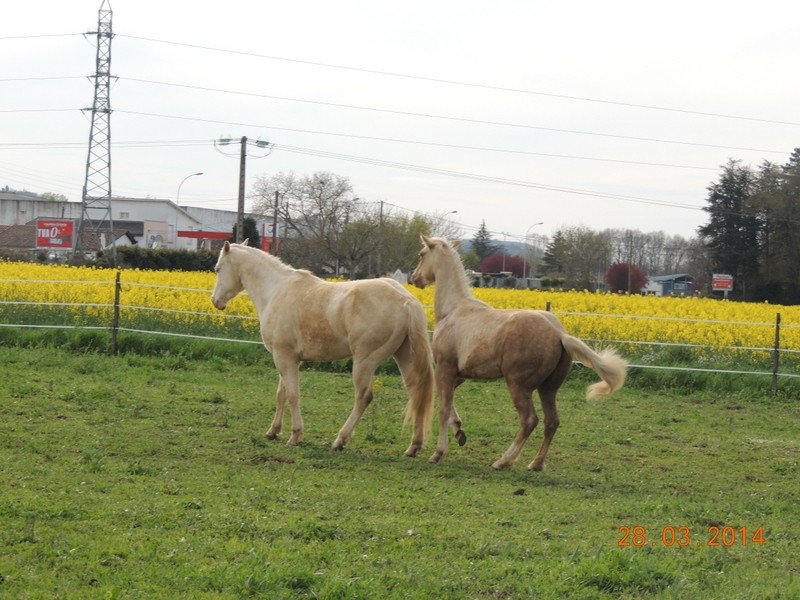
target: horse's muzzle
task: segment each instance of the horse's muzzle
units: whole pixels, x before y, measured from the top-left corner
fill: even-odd
[[[227,304],[217,299],[216,297],[212,296],[211,301],[215,308],[219,310],[225,310]]]
[[[410,278],[410,282],[416,287],[420,289],[424,289],[428,283],[424,277],[416,275],[417,274],[413,274]]]

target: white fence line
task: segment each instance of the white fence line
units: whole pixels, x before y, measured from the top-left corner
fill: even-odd
[[[133,310],[229,319],[258,321],[259,317],[164,308],[151,306],[127,305],[117,299],[117,303],[43,302],[21,301],[0,301],[0,305],[25,306],[102,308],[118,310]],[[105,330],[111,333],[115,342],[117,332],[185,338],[262,345],[261,340],[249,340],[123,327],[116,321],[108,326],[28,324],[0,323],[0,327],[33,328],[42,329]],[[702,319],[562,311],[553,311],[555,315],[598,317],[643,320],[673,321],[719,325],[738,325],[789,328],[800,328],[800,325],[758,322]],[[621,344],[735,350],[770,353],[800,353],[800,350],[784,348],[740,346],[716,346],[705,344],[627,340],[594,339],[584,338],[585,341],[603,344]],[[118,293],[125,286],[184,291],[210,294],[212,290],[113,280],[54,280],[0,279],[0,283],[54,283],[87,285],[96,284],[105,285],[112,284],[118,286]],[[778,378],[800,378],[800,374],[780,372],[773,367],[773,371],[749,371],[668,366],[649,364],[629,364],[630,368],[743,375],[772,376],[774,390]],[[433,309],[431,305],[422,305],[427,309]]]

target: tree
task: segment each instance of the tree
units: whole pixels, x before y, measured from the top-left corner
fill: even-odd
[[[741,299],[747,299],[747,285],[751,277],[755,277],[758,272],[758,259],[760,250],[759,233],[761,225],[758,213],[752,201],[751,197],[755,189],[755,175],[751,169],[740,165],[739,161],[730,160],[723,168],[719,181],[708,186],[707,206],[703,208],[709,215],[709,222],[699,228],[699,233],[710,250],[715,271],[734,275],[737,287],[741,286]]]
[[[545,273],[551,277],[557,277],[563,274],[563,264],[567,257],[567,243],[564,235],[560,229],[554,235],[552,239],[548,244],[545,249],[542,262]]]
[[[51,192],[45,192],[40,195],[40,198],[50,201],[67,202],[68,198],[64,194]]]
[[[800,149],[795,149],[786,165],[781,166],[765,161],[760,168],[751,201],[758,215],[761,226],[759,234],[759,278],[751,288],[753,300],[766,300],[786,304],[800,303],[800,271],[797,267],[800,262],[800,237],[798,231],[800,224]]]
[[[379,276],[399,269],[405,272],[411,272],[417,264],[419,252],[421,248],[420,235],[433,235],[432,223],[425,217],[417,213],[410,217],[406,215],[400,215],[390,212],[384,217],[383,234],[383,242],[381,246],[383,273],[377,273]]]
[[[243,220],[243,230],[242,241],[246,240],[249,247],[261,248],[261,238],[258,230],[256,221],[251,217],[245,217]],[[237,237],[237,224],[233,224],[231,242],[235,241]]]
[[[647,284],[649,279],[647,275],[642,269],[635,265],[628,263],[617,262],[611,265],[605,275],[605,281],[609,290],[616,293],[621,292],[625,292],[633,294],[638,294]]]
[[[307,268],[321,274],[345,274],[350,278],[380,275],[399,269],[409,271],[414,267],[420,247],[419,234],[431,235],[432,223],[421,214],[411,217],[396,214],[383,202],[365,202],[356,197],[348,180],[342,176],[325,172],[319,172],[309,176],[298,176],[293,173],[280,173],[270,178],[258,177],[250,197],[254,199],[253,211],[272,220],[276,210],[275,194],[278,194],[277,211],[279,228],[286,232],[281,243],[281,256],[292,265]]]
[[[572,227],[557,231],[547,248],[544,255],[543,262],[546,273],[549,277],[563,278],[565,287],[579,289],[586,289],[593,290],[597,288],[610,260],[612,249],[609,237],[604,233],[595,232],[585,227]]]
[[[501,252],[493,254],[481,262],[480,266],[483,273],[492,273],[509,272],[516,277],[523,277],[524,261],[523,257],[507,255]]]
[[[359,203],[347,178],[328,172],[319,172],[301,177],[291,172],[278,174],[270,178],[260,177],[256,179],[251,196],[254,200],[253,212],[270,217],[276,213],[275,193],[278,195],[277,218],[282,225],[285,235],[282,245],[282,256],[293,265],[308,268],[318,273],[333,272],[338,274],[343,262],[351,263],[364,253],[372,252],[378,245],[377,228],[370,229],[368,237],[357,242],[345,233],[351,225],[369,218],[369,207]],[[366,232],[361,227],[361,235]]]
[[[499,246],[492,242],[491,236],[486,227],[485,221],[482,221],[478,230],[472,239],[472,248],[477,255],[481,262],[499,250]]]

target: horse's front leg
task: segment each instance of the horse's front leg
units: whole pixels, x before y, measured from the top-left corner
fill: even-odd
[[[460,446],[466,441],[466,437],[460,428],[461,422],[454,405],[454,392],[459,382],[456,369],[448,364],[438,363],[435,370],[436,385],[439,395],[439,430],[436,451],[429,459],[429,463],[438,463],[447,452],[448,442],[448,428],[452,427]]]
[[[350,415],[338,433],[337,437],[332,445],[332,450],[342,450],[351,438],[356,425],[373,398],[373,385],[374,373],[378,366],[372,361],[358,360],[354,358],[352,375],[355,391],[354,405]]]
[[[267,439],[273,440],[277,438],[282,428],[282,424],[286,400],[286,392],[283,379],[280,375],[276,396],[276,408],[273,420],[266,434]]]
[[[280,375],[278,390],[276,396],[276,410],[274,419],[266,435],[268,439],[275,439],[281,430],[285,405],[288,402],[290,408],[292,424],[292,433],[286,445],[296,445],[302,440],[304,433],[304,425],[300,409],[299,396],[299,361],[290,357],[284,357],[275,353],[275,363]]]

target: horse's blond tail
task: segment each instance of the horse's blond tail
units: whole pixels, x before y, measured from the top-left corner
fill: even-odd
[[[432,431],[434,378],[432,351],[427,332],[427,318],[424,310],[420,304],[415,301],[406,303],[406,310],[408,321],[408,330],[407,337],[411,358],[411,370],[402,372],[404,383],[409,395],[409,399],[405,409],[404,422],[405,426],[420,417],[423,424],[423,435],[426,440]]]
[[[613,349],[607,348],[598,353],[593,350],[581,340],[565,333],[562,337],[562,344],[567,351],[585,365],[590,367],[600,376],[603,381],[588,386],[586,398],[590,399],[599,396],[608,396],[622,387],[625,381],[628,362]]]

